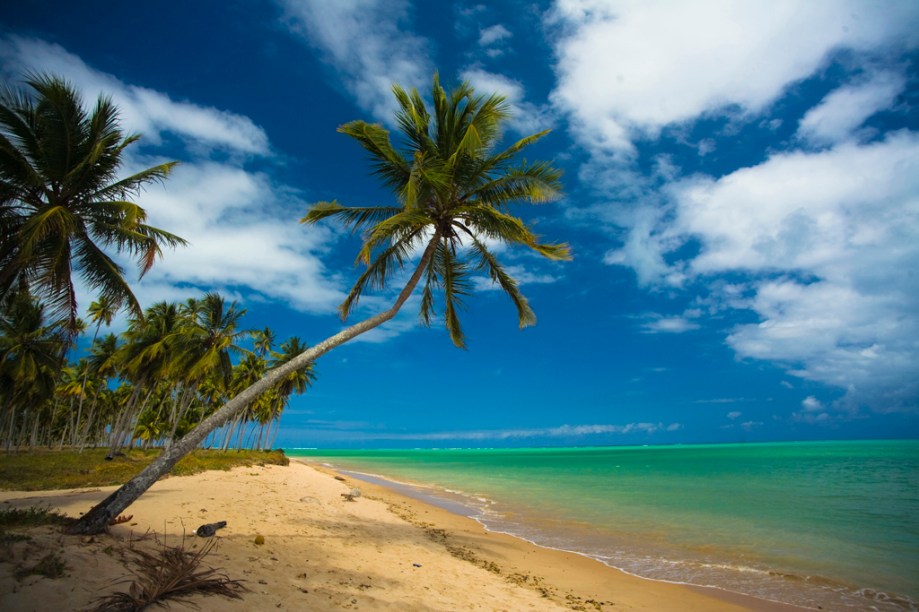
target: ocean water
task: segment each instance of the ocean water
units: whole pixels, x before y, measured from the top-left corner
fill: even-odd
[[[469,449],[365,451],[288,450],[288,454],[317,460],[352,473],[399,482],[424,499],[470,515],[490,529],[522,537],[545,546],[578,552],[642,577],[714,587],[808,607],[829,610],[916,610],[919,599],[919,441],[852,441],[840,442],[536,449]]]

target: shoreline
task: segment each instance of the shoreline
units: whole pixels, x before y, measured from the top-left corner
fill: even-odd
[[[650,592],[664,585],[687,590],[741,609],[768,612],[791,612],[812,609],[781,602],[764,599],[712,586],[704,586],[644,577],[611,565],[581,552],[545,546],[513,533],[490,530],[487,525],[475,517],[473,509],[456,502],[440,498],[426,493],[423,486],[413,483],[390,480],[380,475],[339,469],[320,462],[292,456],[291,461],[299,461],[323,473],[353,478],[369,488],[370,494],[382,500],[388,505],[397,507],[403,499],[435,510],[427,510],[425,518],[433,521],[436,530],[442,525],[457,532],[457,523],[468,521],[472,526],[459,527],[462,533],[474,533],[479,529],[488,537],[506,538],[536,550],[533,554],[563,557],[574,556],[596,566],[587,568],[590,574],[599,574],[600,582],[615,580],[616,587],[620,588],[623,582],[639,581],[637,584],[628,584],[629,588],[641,588],[641,583],[646,583]],[[555,575],[556,587],[565,590],[583,589],[585,583],[580,580],[571,581],[567,576]],[[598,602],[608,590],[603,587],[590,596],[580,596],[583,600]],[[475,550],[481,555],[490,558],[490,546]],[[694,609],[689,602],[681,601],[677,609]],[[652,601],[648,609],[654,609],[662,603]],[[409,520],[421,528],[425,528],[425,524]],[[608,572],[618,575],[614,578],[602,575]],[[661,611],[670,608],[658,607]]]
[[[253,467],[162,479],[126,511],[134,516],[129,522],[111,527],[110,534],[90,537],[63,536],[52,527],[30,529],[31,541],[9,545],[11,553],[0,565],[0,608],[21,610],[86,609],[95,598],[128,587],[116,582],[130,577],[131,547],[152,549],[185,541],[186,548],[200,547],[207,541],[192,535],[199,524],[227,520],[228,526],[217,533],[217,548],[203,562],[233,579],[242,579],[251,591],[241,600],[196,596],[191,600],[203,610],[321,609],[504,610],[674,610],[723,611],[737,610],[790,611],[802,609],[719,590],[641,579],[579,554],[541,547],[510,535],[487,531],[480,522],[381,486],[341,475],[331,468],[292,457],[290,466]],[[0,491],[0,507],[25,507],[43,503],[75,517],[106,496],[114,487],[83,490],[31,492]],[[67,576],[55,580],[34,575],[18,581],[14,576],[17,565],[30,564],[44,550],[55,550],[67,567]],[[357,485],[363,493],[355,502],[347,502],[341,495]],[[264,545],[254,543],[257,535],[264,536]]]

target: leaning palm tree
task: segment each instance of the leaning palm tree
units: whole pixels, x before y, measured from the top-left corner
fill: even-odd
[[[158,165],[120,179],[119,174],[125,149],[140,138],[139,134],[125,135],[120,128],[117,109],[109,98],[100,97],[89,113],[71,84],[54,76],[32,75],[25,80],[32,93],[6,87],[0,90],[0,299],[24,284],[50,307],[50,314],[67,320],[72,329],[77,319],[77,302],[72,275],[79,274],[89,288],[118,307],[127,307],[138,317],[142,310],[123,277],[124,269],[106,252],[106,248],[136,257],[141,276],[151,268],[164,245],[175,246],[185,244],[181,238],[147,224],[145,209],[128,200],[150,183],[165,179],[176,162]]]
[[[462,347],[464,340],[457,312],[462,299],[471,291],[473,273],[484,272],[509,295],[516,307],[520,326],[532,325],[536,318],[517,284],[488,247],[492,241],[524,246],[552,260],[569,259],[568,245],[543,243],[509,208],[513,203],[542,203],[554,200],[560,192],[560,172],[547,163],[516,162],[517,153],[546,135],[545,131],[523,138],[504,150],[498,150],[501,123],[509,116],[509,106],[501,95],[479,96],[465,83],[448,94],[435,76],[432,93],[434,114],[430,114],[419,92],[393,87],[399,107],[396,117],[403,142],[394,145],[386,128],[356,120],[338,129],[355,140],[369,153],[375,174],[396,193],[394,206],[347,208],[334,203],[317,203],[302,220],[309,225],[332,217],[363,233],[364,241],[357,260],[367,266],[340,308],[343,318],[353,313],[366,289],[381,289],[409,265],[408,277],[389,309],[348,327],[271,370],[208,417],[130,481],[82,517],[72,528],[77,533],[97,533],[213,431],[238,415],[264,392],[332,349],[392,319],[423,279],[420,316],[425,325],[433,320],[439,297],[446,327],[453,342]]]

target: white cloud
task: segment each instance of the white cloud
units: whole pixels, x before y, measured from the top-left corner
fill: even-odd
[[[832,422],[833,418],[822,403],[813,396],[808,396],[801,402],[802,410],[792,413],[792,420],[809,424],[826,424]]]
[[[480,45],[485,47],[490,46],[497,42],[510,38],[512,34],[507,28],[500,24],[498,24],[484,28],[480,31],[479,42]]]
[[[505,97],[510,107],[511,117],[508,124],[512,129],[521,134],[527,135],[551,127],[553,120],[552,114],[547,107],[539,106],[525,100],[525,92],[521,83],[511,78],[471,66],[461,73],[461,78],[471,84],[478,94],[489,95],[496,93]]]
[[[65,78],[82,92],[86,103],[93,103],[100,94],[110,96],[119,110],[123,129],[128,132],[142,132],[145,143],[158,143],[163,133],[169,133],[179,136],[194,147],[214,147],[242,153],[263,155],[269,153],[268,138],[264,131],[247,117],[230,112],[173,100],[166,94],[138,86],[126,84],[112,75],[101,73],[89,67],[79,58],[58,45],[36,39],[11,36],[0,39],[0,61],[3,65],[3,74],[7,79],[18,81],[26,71],[48,72]]]
[[[805,411],[810,412],[814,412],[823,410],[823,404],[813,396],[807,396],[802,402],[802,407]]]
[[[821,103],[806,114],[799,124],[798,136],[815,145],[831,145],[851,138],[854,131],[876,112],[890,108],[905,84],[902,76],[889,72],[882,72],[863,82],[842,87],[828,94]]]
[[[735,420],[740,417],[742,413],[738,411],[733,411],[726,414],[727,418],[732,419],[730,420]]]
[[[148,285],[190,286],[227,292],[240,291],[250,297],[282,301],[299,310],[314,312],[331,312],[344,297],[335,278],[331,278],[318,257],[334,239],[329,230],[318,226],[302,226],[293,222],[306,208],[305,203],[288,197],[281,187],[272,184],[268,177],[231,166],[204,162],[178,166],[163,189],[151,189],[143,197],[143,205],[148,209],[150,224],[168,229],[188,240],[189,246],[169,252],[137,286],[139,292],[145,293]]]
[[[370,112],[380,121],[391,122],[395,105],[390,86],[396,83],[406,88],[415,87],[422,89],[431,79],[433,67],[428,58],[428,44],[426,40],[401,28],[407,17],[409,6],[405,0],[338,0],[331,2],[324,0],[278,0],[286,11],[291,28],[306,39],[321,52],[350,95],[354,96],[358,105]]]
[[[651,282],[666,283],[674,273],[694,281],[709,282],[716,307],[753,310],[760,322],[738,326],[727,339],[739,356],[783,362],[795,375],[846,389],[848,402],[871,404],[877,410],[914,408],[919,392],[919,345],[919,281],[913,272],[919,265],[919,134],[901,131],[868,146],[848,142],[818,153],[778,153],[757,167],[743,169],[720,178],[697,177],[674,183],[666,190],[672,201],[669,209],[655,211],[649,222],[632,225],[625,247],[606,259],[634,267]],[[698,244],[698,254],[668,266],[666,260],[691,239]],[[719,274],[741,272],[753,275],[743,286],[713,282]],[[644,250],[630,249],[629,244],[644,244]]]
[[[556,49],[558,85],[552,96],[557,107],[571,117],[573,129],[582,143],[593,149],[632,154],[634,139],[641,136],[655,137],[663,127],[693,120],[713,112],[758,113],[775,101],[789,85],[815,73],[832,53],[843,48],[862,50],[916,39],[915,23],[919,22],[919,3],[898,1],[868,2],[861,0],[780,0],[732,2],[675,3],[664,0],[557,0],[550,20],[560,32]]]
[[[649,333],[683,333],[694,330],[699,328],[699,325],[685,317],[663,317],[657,316],[650,321],[643,324],[643,329]]]

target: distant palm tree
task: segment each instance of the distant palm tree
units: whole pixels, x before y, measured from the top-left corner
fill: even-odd
[[[55,383],[62,366],[61,357],[68,343],[68,339],[57,324],[46,324],[43,306],[26,290],[8,296],[0,302],[0,432],[5,432],[5,445],[8,450],[14,445],[21,430],[16,420],[19,415],[26,416],[27,408],[39,405],[51,397],[55,389]]]
[[[254,346],[254,352],[259,356],[264,356],[270,353],[275,341],[275,332],[268,327],[266,327],[262,330],[255,330],[250,332]]]
[[[516,307],[520,326],[530,325],[536,320],[516,281],[503,268],[487,244],[492,241],[524,246],[550,259],[562,260],[570,258],[567,244],[544,244],[520,218],[510,215],[509,206],[514,203],[543,203],[555,199],[560,191],[560,172],[547,163],[515,162],[516,154],[545,135],[545,131],[523,138],[506,149],[495,152],[501,136],[500,125],[509,115],[509,106],[501,95],[477,96],[467,83],[447,94],[435,74],[432,92],[434,107],[432,117],[418,91],[407,92],[395,85],[393,89],[400,108],[396,115],[404,146],[400,152],[391,142],[387,129],[360,121],[345,124],[338,130],[352,137],[369,153],[374,171],[396,194],[397,206],[346,208],[334,202],[316,204],[302,221],[311,224],[332,216],[365,233],[358,259],[367,265],[339,310],[344,317],[352,312],[366,288],[382,288],[406,263],[415,266],[391,308],[342,330],[264,375],[208,417],[120,489],[89,511],[71,529],[77,533],[97,533],[169,470],[183,456],[196,447],[215,429],[236,417],[254,401],[294,371],[299,370],[332,349],[394,318],[423,277],[421,321],[428,324],[434,316],[436,294],[442,295],[445,324],[453,342],[462,347],[464,342],[457,311],[463,297],[470,292],[473,272],[482,271],[508,294]]]
[[[150,183],[166,178],[176,162],[161,164],[123,178],[118,177],[125,149],[140,138],[139,134],[125,135],[120,128],[117,109],[109,98],[100,97],[89,113],[71,84],[55,76],[32,75],[26,81],[31,93],[6,87],[0,90],[0,299],[25,284],[52,309],[49,314],[67,320],[73,329],[77,316],[77,304],[72,275],[79,274],[88,287],[119,308],[127,306],[137,317],[141,315],[140,305],[123,278],[124,270],[105,251],[109,248],[135,256],[142,276],[151,268],[163,245],[175,246],[185,244],[181,238],[147,224],[145,210],[129,200]]]
[[[108,296],[102,294],[98,301],[93,301],[87,309],[91,322],[96,324],[91,344],[91,348],[96,342],[100,330],[103,323],[107,326],[111,324],[117,310],[116,306]],[[82,414],[84,401],[86,397],[85,392],[80,395],[76,423],[81,423]],[[87,387],[88,377],[92,369],[91,367],[83,367],[83,388]],[[71,446],[76,446],[79,432],[77,427],[72,432],[73,438],[71,442]]]

